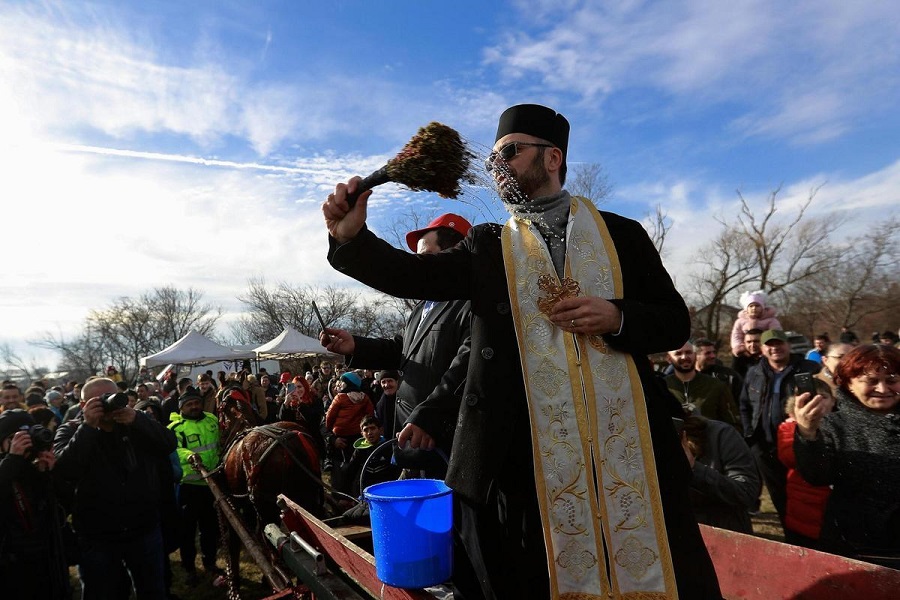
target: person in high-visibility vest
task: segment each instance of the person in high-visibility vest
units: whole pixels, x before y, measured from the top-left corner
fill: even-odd
[[[218,524],[213,495],[206,482],[187,462],[194,453],[199,455],[205,468],[211,471],[220,463],[219,441],[221,436],[216,415],[203,411],[201,395],[190,386],[179,398],[179,412],[171,414],[169,427],[175,434],[178,446],[176,450],[184,473],[179,492],[179,501],[182,513],[180,537],[180,555],[188,584],[194,587],[199,581],[195,562],[196,556],[195,536],[199,526],[201,557],[205,571],[210,574],[221,574],[221,569],[216,566],[216,554],[218,543]]]

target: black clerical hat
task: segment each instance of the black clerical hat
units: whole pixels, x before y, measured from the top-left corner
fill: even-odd
[[[560,149],[565,157],[567,148],[570,126],[565,117],[551,108],[534,104],[519,104],[505,110],[500,117],[495,141],[510,133],[522,133],[544,139]]]

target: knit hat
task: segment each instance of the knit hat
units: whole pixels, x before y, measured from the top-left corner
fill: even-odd
[[[510,133],[520,133],[533,136],[548,141],[561,150],[564,160],[566,156],[570,127],[565,117],[554,110],[544,106],[533,104],[519,104],[505,110],[500,117],[495,142]]]
[[[35,424],[33,417],[26,411],[21,409],[4,410],[0,415],[0,442],[24,427],[29,427]]]
[[[766,307],[766,301],[767,297],[764,291],[758,290],[760,291],[745,292],[741,295],[739,300],[742,308],[746,309],[752,303],[757,303],[762,307]]]
[[[63,398],[63,394],[58,391],[54,390],[49,390],[46,394],[44,398],[49,405],[56,400],[60,400]]]
[[[451,213],[447,213],[436,218],[424,228],[408,232],[405,238],[408,246],[412,252],[417,252],[417,246],[419,239],[429,231],[443,227],[449,228],[454,230],[463,236],[466,236],[471,228],[470,222],[461,216]]]
[[[381,372],[379,380],[386,378],[393,379],[399,381],[400,377],[399,371],[395,370],[387,370]]]
[[[178,399],[178,405],[180,410],[185,403],[191,400],[200,400],[202,403],[202,398],[196,389],[192,386],[188,386],[184,393],[180,395]]]
[[[48,405],[47,401],[45,400],[44,396],[38,393],[29,393],[26,397],[25,401],[26,407],[30,408],[37,406]]]
[[[342,381],[346,382],[347,386],[347,391],[359,391],[361,387],[362,383],[361,378],[355,373],[351,372],[347,372],[342,374],[340,378]]]

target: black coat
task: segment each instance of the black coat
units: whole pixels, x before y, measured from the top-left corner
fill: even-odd
[[[755,365],[748,369],[739,401],[740,414],[744,437],[752,438],[756,441],[764,441],[764,431],[768,426],[771,439],[770,446],[775,448],[777,437],[777,429],[772,427],[767,414],[763,414],[768,410],[770,398],[772,397],[771,382],[775,374],[764,357]],[[785,420],[784,405],[788,397],[794,393],[794,375],[799,372],[816,374],[820,369],[820,364],[792,355],[786,368],[791,370],[781,379],[778,413],[781,421]]]
[[[885,415],[868,410],[850,395],[839,389],[837,397],[842,410],[830,414],[823,420],[816,439],[811,442],[795,435],[794,448],[799,472],[812,485],[833,485],[826,507],[821,533],[821,541],[826,551],[852,557],[869,552],[886,552],[900,558],[900,411]]]
[[[57,459],[53,473],[62,484],[74,488],[74,500],[72,508],[73,526],[78,535],[113,540],[126,540],[153,530],[161,521],[160,511],[164,497],[159,469],[171,469],[168,457],[176,448],[175,435],[151,417],[138,411],[131,426],[116,425],[115,431],[106,432],[87,425],[80,419],[62,424],[55,434],[54,449]]]
[[[330,238],[329,261],[338,270],[385,293],[401,297],[438,300],[470,299],[472,313],[471,350],[446,481],[456,493],[471,502],[483,503],[489,500],[493,486],[533,491],[535,486],[528,409],[502,254],[499,224],[474,226],[461,244],[435,255],[413,255],[393,247],[364,228],[354,239],[340,246]],[[685,303],[672,284],[649,237],[638,222],[610,213],[602,212],[622,266],[624,299],[612,300],[622,311],[625,322],[620,336],[603,336],[609,345],[633,355],[644,389],[666,525],[680,593],[685,598],[718,598],[715,575],[690,506],[688,493],[691,471],[670,419],[680,414],[680,406],[654,376],[647,355],[680,347],[690,334],[690,319]],[[433,401],[455,402],[454,389],[436,393]]]
[[[386,438],[391,438],[400,430],[414,409],[423,403],[443,381],[443,387],[458,390],[465,379],[468,363],[471,314],[468,300],[437,302],[422,321],[424,302],[419,302],[408,319],[404,335],[381,339],[354,336],[355,350],[347,364],[352,368],[401,370],[402,374],[394,401],[395,406],[383,412],[400,418],[393,422],[382,422]],[[449,426],[434,431],[434,435],[447,452],[455,424],[455,407],[449,419]],[[447,415],[440,415],[436,421],[447,423]]]

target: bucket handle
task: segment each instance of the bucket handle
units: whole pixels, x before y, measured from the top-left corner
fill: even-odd
[[[391,438],[381,444],[368,456],[361,469],[359,482],[360,496],[359,500],[364,501],[363,487],[364,477],[368,466],[373,457],[386,447],[390,448],[394,445],[399,443],[397,438]],[[445,461],[445,463],[449,464],[449,459],[445,452],[440,447],[436,447],[432,450]]]

